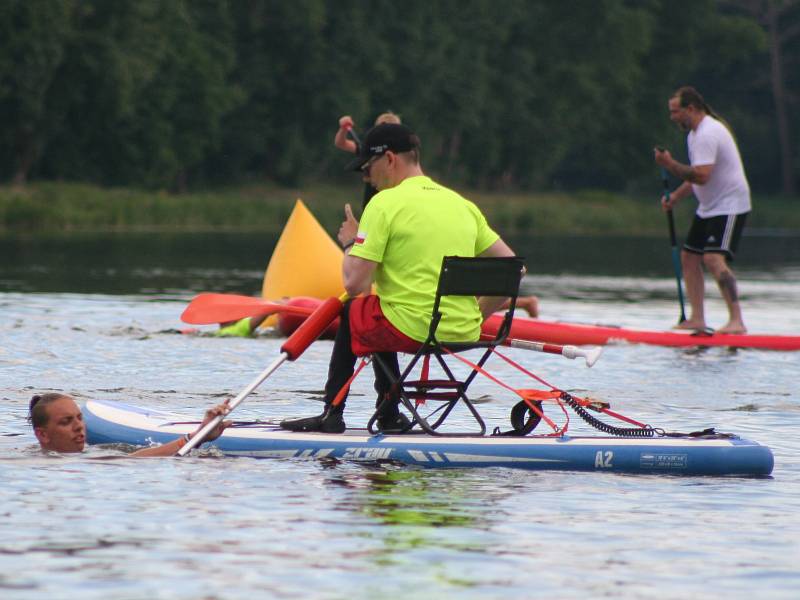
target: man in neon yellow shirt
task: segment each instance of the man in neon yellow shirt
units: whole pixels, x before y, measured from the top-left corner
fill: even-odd
[[[443,256],[514,256],[513,252],[488,225],[480,210],[471,202],[425,176],[419,163],[420,140],[406,125],[385,123],[374,127],[367,133],[359,155],[349,166],[365,173],[378,191],[365,210],[360,224],[354,219],[349,204],[345,208],[346,218],[337,235],[345,251],[343,266],[344,287],[352,300],[346,303],[332,353],[326,390],[326,410],[319,416],[285,421],[280,425],[288,430],[339,433],[345,430],[343,415],[344,403],[334,407],[332,401],[352,376],[356,357],[379,351],[399,375],[396,351],[415,352],[426,338]],[[482,320],[503,304],[504,298],[447,297],[441,300],[442,319],[436,336],[443,341],[473,341],[478,339]],[[377,422],[382,431],[402,429],[409,421],[399,412],[396,400]],[[376,387],[379,403],[390,392],[391,382],[376,365]],[[360,294],[369,294],[374,281],[376,294],[356,297]]]

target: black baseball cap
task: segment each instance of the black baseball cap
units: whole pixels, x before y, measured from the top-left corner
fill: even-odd
[[[388,150],[397,153],[407,152],[419,147],[420,143],[418,136],[406,125],[392,123],[382,123],[368,130],[361,145],[358,156],[345,167],[346,170],[359,171],[371,158],[384,155]]]

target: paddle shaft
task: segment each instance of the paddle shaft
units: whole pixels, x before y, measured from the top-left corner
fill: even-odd
[[[315,341],[326,328],[341,312],[343,305],[343,301],[347,298],[346,294],[339,298],[330,298],[323,302],[285,342],[281,347],[281,354],[266,369],[229,403],[229,413],[234,409],[265,380],[287,360],[294,361]],[[191,437],[178,452],[178,456],[184,456],[195,447],[203,442],[207,436],[223,419],[224,415],[218,415]]]
[[[686,321],[685,306],[682,285],[682,271],[679,250],[677,246],[677,239],[673,213],[671,209],[667,209],[666,213],[669,229],[673,265],[676,278],[677,289],[680,306],[680,322]],[[664,196],[668,202],[670,197],[668,171],[663,167],[661,167]]]
[[[351,126],[347,128],[347,131],[350,136],[357,146],[357,153],[360,152],[361,146],[361,142],[359,137],[352,126]]]
[[[265,369],[244,389],[229,403],[229,413],[233,410],[265,380],[286,361],[290,356],[286,353],[280,353],[282,354]],[[219,425],[226,415],[218,415],[203,427],[188,440],[177,452],[177,456],[184,456],[194,448],[202,443],[210,432]]]

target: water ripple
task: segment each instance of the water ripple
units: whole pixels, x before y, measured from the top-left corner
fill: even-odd
[[[662,428],[689,431],[711,426],[757,440],[773,448],[776,464],[772,478],[694,478],[519,471],[503,469],[428,470],[387,463],[220,458],[214,455],[142,460],[129,458],[121,446],[93,448],[81,456],[42,456],[25,421],[28,398],[39,390],[64,390],[80,398],[120,400],[178,412],[191,420],[220,398],[235,394],[278,355],[281,340],[264,336],[253,341],[156,333],[175,327],[187,295],[174,291],[164,297],[1,293],[0,425],[0,595],[13,599],[78,598],[82,600],[191,597],[358,598],[421,596],[428,598],[528,598],[532,596],[640,598],[662,597],[795,598],[800,581],[795,559],[800,553],[800,442],[796,433],[800,424],[800,353],[712,350],[696,351],[628,345],[610,346],[594,369],[553,356],[510,350],[509,355],[554,384],[611,402],[613,409]],[[572,278],[571,287],[589,291],[556,300],[563,315],[590,321],[618,322],[620,293],[626,299],[625,324],[656,328],[674,313],[666,279],[637,292],[642,280]],[[315,343],[300,361],[283,366],[237,410],[237,419],[273,419],[317,413],[331,342]],[[780,284],[776,301],[770,301],[769,282],[757,281],[758,300],[748,315],[752,329],[800,328],[800,284]],[[473,386],[490,427],[506,428],[513,395],[483,379]],[[346,416],[351,425],[364,425],[375,395],[367,377],[356,380]],[[514,387],[531,387],[531,381],[501,364],[493,369]],[[592,433],[579,419],[573,418],[570,431]],[[566,289],[569,279],[552,278]]]

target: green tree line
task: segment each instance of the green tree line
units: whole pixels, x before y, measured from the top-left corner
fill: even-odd
[[[800,2],[793,0],[467,0],[239,0],[3,0],[0,13],[0,179],[18,184],[31,180],[64,180],[182,191],[266,179],[290,186],[342,177],[346,157],[331,144],[339,116],[350,113],[364,129],[378,113],[392,109],[421,134],[425,168],[450,182],[490,190],[560,190],[598,188],[627,192],[653,188],[652,146],[662,144],[685,157],[684,136],[667,120],[667,98],[679,85],[693,84],[734,128],[753,188],[760,193],[794,195],[798,186],[800,126]]]

